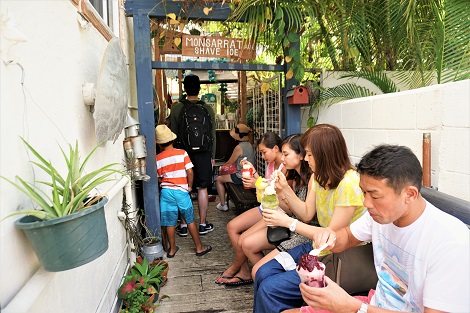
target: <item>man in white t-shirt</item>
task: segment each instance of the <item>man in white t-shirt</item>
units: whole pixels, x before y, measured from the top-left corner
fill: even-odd
[[[302,312],[316,312],[312,309],[322,309],[334,312],[358,312],[362,313],[389,312],[470,312],[470,267],[470,233],[468,227],[458,219],[438,209],[423,198],[420,193],[422,178],[422,170],[419,161],[410,149],[400,146],[382,145],[375,148],[361,159],[357,169],[360,174],[360,186],[364,194],[364,204],[369,210],[353,224],[336,232],[328,228],[313,238],[317,246],[327,242],[332,252],[340,252],[366,241],[373,243],[375,267],[379,278],[375,292],[367,301],[362,301],[349,295],[340,287],[326,276],[327,288],[316,288],[301,284],[300,288],[305,302],[311,307],[302,308]]]

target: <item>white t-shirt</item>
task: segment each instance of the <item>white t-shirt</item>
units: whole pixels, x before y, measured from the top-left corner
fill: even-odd
[[[425,307],[448,312],[470,312],[470,273],[469,269],[470,259],[470,232],[468,228],[463,222],[440,210],[428,202],[423,213],[412,225],[400,228],[391,223],[382,225],[374,221],[367,212],[354,223],[350,227],[352,233],[359,241],[372,241],[373,245],[375,266],[379,279],[371,304],[379,307],[397,311],[418,312],[423,312]]]

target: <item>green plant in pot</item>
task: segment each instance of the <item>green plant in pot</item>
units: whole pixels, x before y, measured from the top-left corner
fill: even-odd
[[[160,288],[166,282],[165,271],[168,267],[166,262],[161,260],[156,260],[149,263],[146,258],[138,257],[138,258],[130,270],[130,275],[124,276],[124,280],[118,291],[118,297],[123,299],[123,308],[119,313],[144,312],[153,312],[153,309],[159,306],[158,300]],[[161,300],[169,296],[163,296]]]
[[[89,173],[85,173],[85,166],[98,147],[97,145],[86,157],[82,164],[80,164],[78,141],[73,148],[69,143],[68,155],[60,146],[66,165],[66,172],[63,176],[53,165],[42,156],[25,140],[21,138],[28,149],[38,161],[30,161],[35,167],[40,169],[47,174],[48,180],[28,182],[17,176],[18,183],[2,176],[2,178],[9,182],[29,197],[32,201],[38,205],[38,209],[24,209],[9,214],[6,218],[21,214],[27,214],[15,222],[16,227],[24,231],[45,270],[54,272],[66,270],[80,266],[89,262],[102,255],[108,249],[108,239],[103,206],[109,201],[102,195],[93,195],[93,191],[97,186],[114,179],[111,175],[122,172],[116,169],[117,163],[108,164]],[[35,183],[44,186],[43,190],[38,188]]]
[[[144,278],[140,277],[135,277],[131,275],[125,277],[123,282],[118,291],[118,297],[123,300],[123,309],[120,310],[120,313],[132,313],[149,312],[153,312],[158,305],[154,303],[155,297],[158,297],[156,288],[148,283]]]
[[[139,264],[145,272],[150,272],[154,270],[154,268],[158,268],[157,272],[162,278],[162,279],[158,281],[160,287],[164,286],[166,283],[169,270],[169,264],[166,260],[154,259],[155,260],[149,262],[146,258],[145,256],[137,256],[136,261],[135,263]],[[145,265],[147,262],[148,266],[146,270],[145,269],[146,265]],[[136,269],[139,270],[139,268]]]
[[[146,234],[145,238],[143,238],[143,245],[141,249],[142,254],[151,262],[156,259],[162,259],[164,252],[164,250],[161,238],[148,229],[145,222],[141,216],[140,222]]]

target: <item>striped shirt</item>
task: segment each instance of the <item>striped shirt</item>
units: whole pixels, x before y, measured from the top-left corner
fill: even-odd
[[[188,192],[188,183],[186,170],[192,168],[193,165],[186,151],[181,149],[172,148],[164,151],[160,153],[156,156],[157,166],[157,174],[161,179],[161,187],[166,188],[180,190]]]

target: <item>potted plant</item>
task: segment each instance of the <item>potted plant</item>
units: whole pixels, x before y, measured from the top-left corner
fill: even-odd
[[[150,231],[141,217],[140,221],[143,229],[147,235],[143,238],[143,244],[141,248],[142,254],[151,262],[157,259],[161,259],[164,254],[164,250],[162,242],[160,237],[154,234]]]
[[[149,262],[148,263],[149,269],[147,270],[151,271],[154,267],[158,267],[162,269],[160,275],[162,276],[163,280],[161,286],[164,286],[166,283],[169,270],[169,264],[166,260],[154,259],[153,261]],[[147,261],[146,257],[138,256],[137,255],[136,262],[137,263],[143,266],[145,261]]]
[[[150,312],[154,312],[154,310],[158,305],[154,303],[154,300],[157,292],[156,288],[150,285],[142,278],[134,277],[130,276],[125,278],[123,283],[119,289],[118,293],[118,297],[123,300],[123,308],[118,312],[123,313],[131,313]]]
[[[66,166],[66,171],[63,177],[50,161],[48,161],[42,156],[25,140],[21,138],[25,145],[38,160],[30,162],[48,175],[48,181],[41,181],[27,182],[16,175],[19,184],[7,178],[1,177],[12,184],[25,194],[38,205],[38,209],[26,209],[14,212],[6,217],[21,214],[27,214],[15,222],[16,227],[24,231],[41,263],[45,270],[54,272],[66,270],[80,266],[93,260],[102,255],[108,249],[108,238],[103,206],[107,203],[107,198],[102,195],[93,195],[92,191],[99,185],[114,179],[111,175],[122,172],[114,168],[118,163],[109,164],[89,173],[85,173],[85,166],[98,146],[93,149],[80,165],[78,141],[73,148],[70,144],[68,154],[60,147],[61,152],[65,160]],[[42,190],[36,187],[35,183],[46,187]]]
[[[138,257],[138,258],[130,270],[130,274],[124,277],[124,280],[118,291],[118,297],[123,299],[123,308],[119,313],[144,312],[151,312],[159,305],[158,300],[160,288],[166,281],[165,272],[168,268],[168,264],[164,261],[158,260],[149,263],[145,257]],[[168,296],[163,296],[161,300]]]

